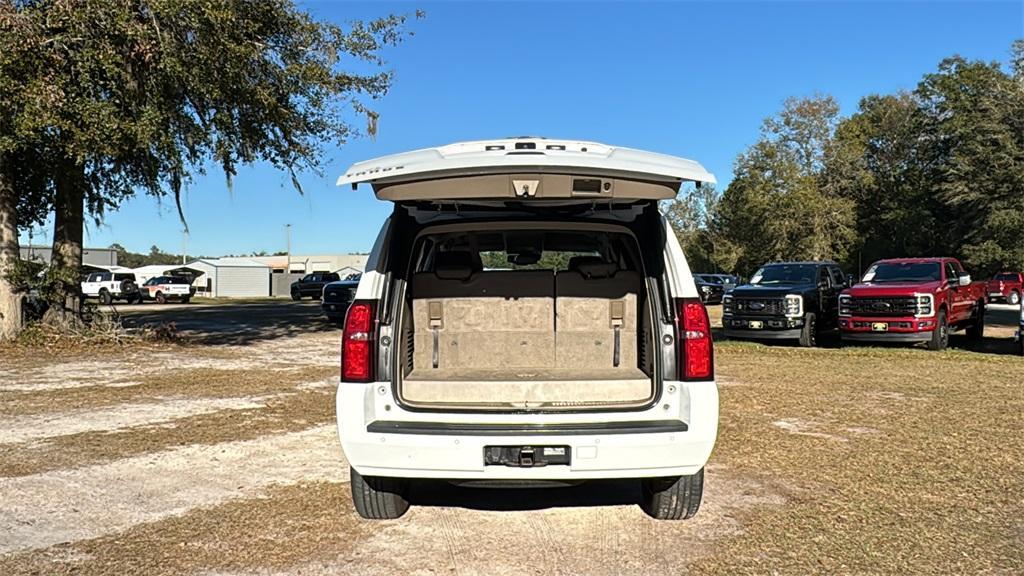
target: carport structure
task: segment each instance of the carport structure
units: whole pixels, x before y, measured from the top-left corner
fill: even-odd
[[[177,276],[190,278],[193,283],[196,278],[205,274],[205,271],[199,268],[185,265],[148,265],[133,269],[138,284],[143,284],[150,279],[159,276]]]

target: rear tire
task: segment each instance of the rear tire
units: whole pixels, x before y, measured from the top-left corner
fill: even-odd
[[[1011,292],[1007,298],[1007,302],[1012,305],[1016,305],[1020,303],[1021,297],[1019,292],[1015,291],[1011,291]]]
[[[971,340],[982,340],[984,336],[985,316],[985,305],[983,301],[979,301],[976,305],[974,318],[972,318],[970,325],[967,327],[966,334]]]
[[[664,478],[652,478],[642,480],[643,499],[640,507],[651,517],[660,520],[672,520],[689,519],[698,513],[702,497],[703,489],[704,470],[702,469],[695,474],[687,476]]]
[[[816,322],[816,315],[813,313],[806,313],[804,320],[804,325],[801,331],[799,342],[800,347],[815,347],[817,343],[818,330]]]
[[[404,498],[405,483],[402,479],[382,477],[364,477],[354,469],[350,469],[350,479],[352,498],[357,512],[362,518],[375,520],[396,519],[405,514],[409,507],[409,502]]]
[[[181,298],[181,303],[184,304],[188,304],[190,301],[190,297],[188,296]]]
[[[939,310],[937,317],[936,326],[932,333],[932,337],[927,346],[929,350],[938,351],[945,350],[948,345],[949,331],[945,310]]]
[[[99,293],[99,297],[101,302],[105,305],[110,305],[113,300],[112,296],[109,291],[105,289],[101,289]]]

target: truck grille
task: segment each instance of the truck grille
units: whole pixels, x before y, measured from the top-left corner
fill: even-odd
[[[762,298],[734,298],[733,302],[733,306],[736,312],[749,315],[781,316],[785,314],[785,309],[783,299],[779,298],[766,299]]]
[[[859,316],[884,316],[888,317],[899,316],[914,316],[917,310],[915,297],[877,297],[875,298],[853,298],[850,304],[851,314]]]

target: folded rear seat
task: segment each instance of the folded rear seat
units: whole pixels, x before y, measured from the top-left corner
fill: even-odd
[[[635,373],[637,367],[638,296],[643,290],[643,280],[641,274],[635,271],[619,270],[617,264],[606,262],[598,257],[578,256],[571,259],[568,270],[556,275],[556,362],[559,367],[582,369],[618,369]]]
[[[414,274],[411,283],[415,332],[413,364],[418,376],[430,378],[430,371],[443,371],[450,374],[461,370],[547,368],[555,362],[554,307],[554,274],[550,271],[511,270],[507,271],[480,271],[469,252],[439,252],[434,271]]]

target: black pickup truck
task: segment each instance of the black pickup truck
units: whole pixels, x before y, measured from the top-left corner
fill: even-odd
[[[311,297],[315,299],[321,298],[324,286],[329,283],[340,280],[338,273],[324,272],[313,272],[292,283],[290,288],[291,298],[294,300],[299,300],[304,297]]]
[[[789,262],[764,264],[751,278],[749,283],[738,286],[723,298],[723,327],[727,337],[757,340],[796,340],[802,347],[816,346],[818,333],[823,330],[836,328],[838,319],[838,294],[849,285],[849,279],[835,262],[827,261],[811,262]]]

